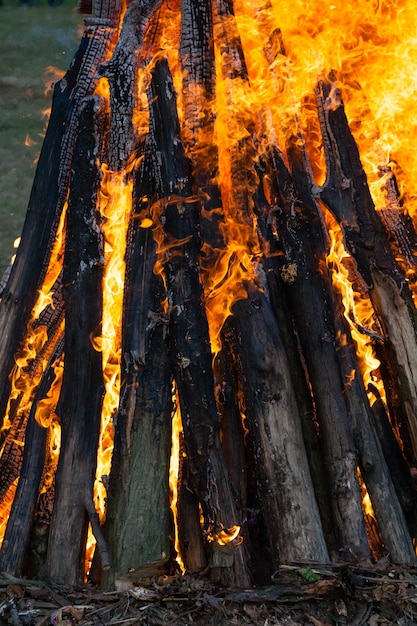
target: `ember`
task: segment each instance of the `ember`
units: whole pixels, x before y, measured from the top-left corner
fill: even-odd
[[[415,93],[392,100],[405,84],[399,60],[414,16],[412,3],[361,4],[367,15],[337,0],[317,20],[315,8],[240,0],[184,0],[168,4],[158,0],[132,0],[124,12],[119,0],[94,0],[81,43],[68,72],[54,86],[51,115],[37,169],[21,241],[0,301],[0,411],[3,416],[0,494],[1,570],[16,575],[45,571],[56,582],[72,586],[88,579],[106,588],[127,589],[140,579],[164,574],[210,572],[212,580],[241,587],[268,582],[281,563],[369,563],[388,557],[397,565],[416,565],[416,530],[417,376],[416,253],[414,151],[402,138],[412,132],[403,112]],[[389,58],[401,78],[378,88],[382,61]],[[48,534],[47,557],[35,553],[38,539]]]

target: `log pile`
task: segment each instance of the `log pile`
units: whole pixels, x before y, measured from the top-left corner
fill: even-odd
[[[404,272],[414,265],[416,237],[411,220],[400,210],[394,174],[388,171],[386,189],[388,208],[381,214],[375,210],[335,74],[319,81],[313,98],[325,157],[326,179],[317,185],[300,125],[282,146],[268,115],[256,116],[248,106],[233,110],[242,94],[250,94],[251,85],[231,0],[185,0],[173,8],[157,0],[132,0],[123,16],[119,0],[93,0],[80,46],[66,75],[55,85],[52,112],[37,170],[18,252],[0,300],[0,411],[3,417],[0,492],[4,525],[0,569],[13,575],[46,573],[57,584],[78,585],[88,578],[108,589],[126,590],[135,580],[182,570],[191,573],[209,572],[213,581],[241,587],[268,582],[281,563],[370,563],[386,557],[403,566],[416,565],[416,495],[413,481],[417,449],[417,314]],[[344,241],[348,288],[357,300],[367,301],[371,313],[367,327],[352,319],[335,283],[336,261],[330,261],[330,235],[336,231]],[[274,27],[265,50],[272,81],[278,81],[276,60],[286,58],[282,37]],[[180,60],[164,52],[164,28],[180,14],[176,45]],[[230,122],[220,135],[215,106],[223,99]],[[357,334],[363,336],[375,359],[372,371],[365,365]],[[112,458],[102,470],[105,455]]]

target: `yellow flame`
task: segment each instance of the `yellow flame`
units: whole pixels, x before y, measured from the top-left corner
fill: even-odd
[[[374,328],[376,321],[372,305],[365,293],[360,293],[354,290],[352,284],[353,277],[349,273],[348,265],[343,261],[353,262],[343,244],[343,237],[340,227],[326,210],[325,215],[331,242],[327,262],[330,266],[333,285],[341,295],[344,310],[343,314],[348,323],[355,346],[359,365],[366,389],[370,383],[378,388],[381,398],[385,399],[385,392],[382,381],[378,373],[380,362],[375,356],[369,336],[359,331],[361,327],[377,334],[379,332]],[[368,394],[372,404],[375,400],[374,394]],[[352,380],[355,374],[354,370],[346,383],[347,384]],[[346,337],[338,337],[342,342],[346,341]]]
[[[174,538],[174,545],[177,555],[176,560],[182,572],[186,570],[182,560],[179,541],[178,524],[178,480],[180,464],[180,442],[182,430],[182,426],[180,409],[178,400],[175,389],[173,395],[173,406],[174,408],[172,418],[172,438],[169,472],[170,501],[170,505],[173,516],[175,537]]]
[[[113,442],[113,426],[112,419],[118,407],[120,384],[121,338],[122,318],[126,236],[132,205],[132,180],[127,177],[125,172],[113,172],[104,164],[102,165],[103,177],[99,198],[99,207],[103,220],[102,226],[105,242],[104,247],[105,269],[103,281],[103,314],[101,334],[91,338],[94,348],[102,352],[103,372],[105,391],[102,413],[95,488],[95,505],[102,521],[104,519],[106,491],[102,478],[109,475]]]
[[[215,535],[214,539],[219,545],[223,546],[233,542],[236,543],[241,543],[242,539],[239,534],[240,532],[240,526],[235,525],[229,529],[224,529],[220,531]]]

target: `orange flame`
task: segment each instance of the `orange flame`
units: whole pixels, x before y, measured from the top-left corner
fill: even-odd
[[[175,536],[174,541],[174,546],[177,554],[176,559],[181,571],[185,572],[185,567],[181,557],[178,530],[178,511],[177,507],[178,499],[178,480],[180,464],[180,439],[182,431],[182,426],[180,409],[178,400],[175,389],[173,395],[172,435],[171,439],[172,441],[169,471],[170,503],[171,510],[173,515]]]
[[[359,293],[352,288],[352,277],[349,272],[348,266],[345,261],[352,262],[343,244],[343,236],[340,227],[326,210],[325,215],[331,244],[326,263],[330,264],[333,285],[341,295],[344,309],[344,317],[348,323],[355,346],[359,365],[366,389],[371,382],[379,391],[381,398],[385,399],[385,392],[382,381],[378,373],[380,362],[375,356],[369,338],[369,334],[378,334],[373,307],[366,293]],[[375,400],[374,394],[368,394],[372,404]],[[368,335],[363,332],[364,329],[369,329]],[[350,381],[356,374],[353,370]],[[344,341],[345,337],[338,339]]]

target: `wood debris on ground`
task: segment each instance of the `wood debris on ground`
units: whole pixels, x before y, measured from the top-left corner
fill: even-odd
[[[281,567],[269,586],[241,589],[220,588],[204,578],[187,575],[144,579],[133,583],[129,592],[104,592],[90,587],[68,590],[45,582],[14,578],[4,573],[0,575],[0,625],[23,626],[99,626],[116,625],[133,626],[141,624],[151,626],[174,625],[236,625],[329,626],[336,625],[359,626],[363,625],[374,626],[384,625],[417,626],[417,568],[397,569],[389,565],[366,568],[352,565],[320,567],[299,565]]]

